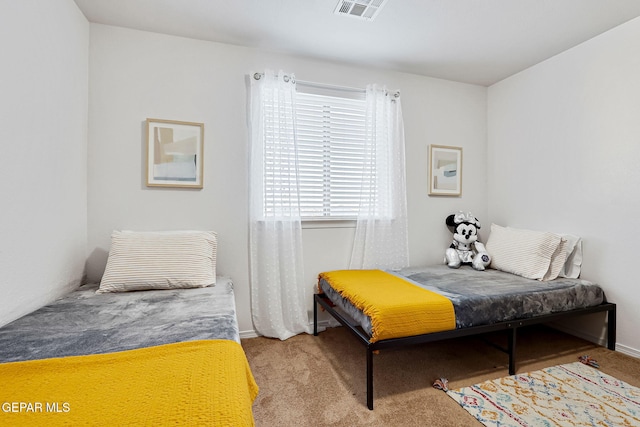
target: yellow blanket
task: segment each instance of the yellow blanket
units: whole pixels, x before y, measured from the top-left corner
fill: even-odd
[[[79,426],[83,425],[102,426],[253,426],[252,404],[258,391],[242,347],[233,340],[205,340],[178,343],[106,354],[68,357],[0,364],[0,425],[23,426]]]
[[[424,289],[389,273],[379,270],[340,270],[321,273],[319,277],[324,279],[337,291],[357,308],[361,310],[372,320],[372,334],[370,342],[386,339],[410,336],[455,329],[455,314],[452,302],[442,295]]]

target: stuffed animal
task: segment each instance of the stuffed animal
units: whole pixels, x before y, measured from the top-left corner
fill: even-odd
[[[479,221],[470,213],[459,212],[459,213],[449,215],[446,219],[446,224],[448,228],[453,234],[453,241],[445,254],[445,261],[450,268],[458,268],[463,264],[469,264],[476,270],[483,271],[490,264],[491,259],[484,246],[478,239],[478,231],[481,227]]]

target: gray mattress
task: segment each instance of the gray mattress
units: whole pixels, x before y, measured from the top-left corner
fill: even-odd
[[[226,339],[240,342],[232,283],[229,278],[217,277],[215,286],[195,289],[159,290],[118,293],[95,294],[98,285],[85,285],[64,297],[0,328],[0,362],[28,360],[67,356],[104,353],[185,341],[208,339]]]
[[[387,271],[424,288],[439,293],[453,302],[456,319],[456,328],[462,328],[483,325],[565,311],[599,305],[604,301],[604,293],[598,285],[584,280],[560,278],[546,282],[529,279],[492,269],[477,271],[468,266],[452,269],[443,264],[429,267],[415,268],[408,268],[396,271]],[[320,280],[320,287],[324,293],[371,336],[371,323],[370,318],[356,308],[329,285],[325,280]]]

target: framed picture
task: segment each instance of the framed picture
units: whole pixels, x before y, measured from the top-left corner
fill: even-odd
[[[153,119],[146,119],[147,157],[147,187],[166,187],[203,188],[203,156],[204,124],[188,122]]]
[[[434,145],[430,145],[429,152],[429,195],[438,196],[460,196],[462,189],[462,147],[457,147]]]

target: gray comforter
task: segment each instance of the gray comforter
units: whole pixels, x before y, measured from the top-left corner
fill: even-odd
[[[225,339],[239,341],[239,336],[232,282],[227,278],[218,277],[215,286],[205,288],[96,294],[97,285],[85,285],[64,297],[0,328],[0,362],[5,362],[67,356],[104,353],[185,341],[207,339]]]
[[[535,317],[540,315],[599,305],[605,300],[602,289],[597,285],[584,280],[559,278],[555,280],[543,282],[529,279],[492,269],[477,271],[467,266],[456,269],[448,268],[445,264],[431,267],[409,268],[389,272],[426,289],[439,293],[452,301],[455,312],[457,328],[491,324],[515,319]],[[321,279],[320,286],[329,298],[359,324],[371,336],[371,320],[330,287],[325,281]]]

